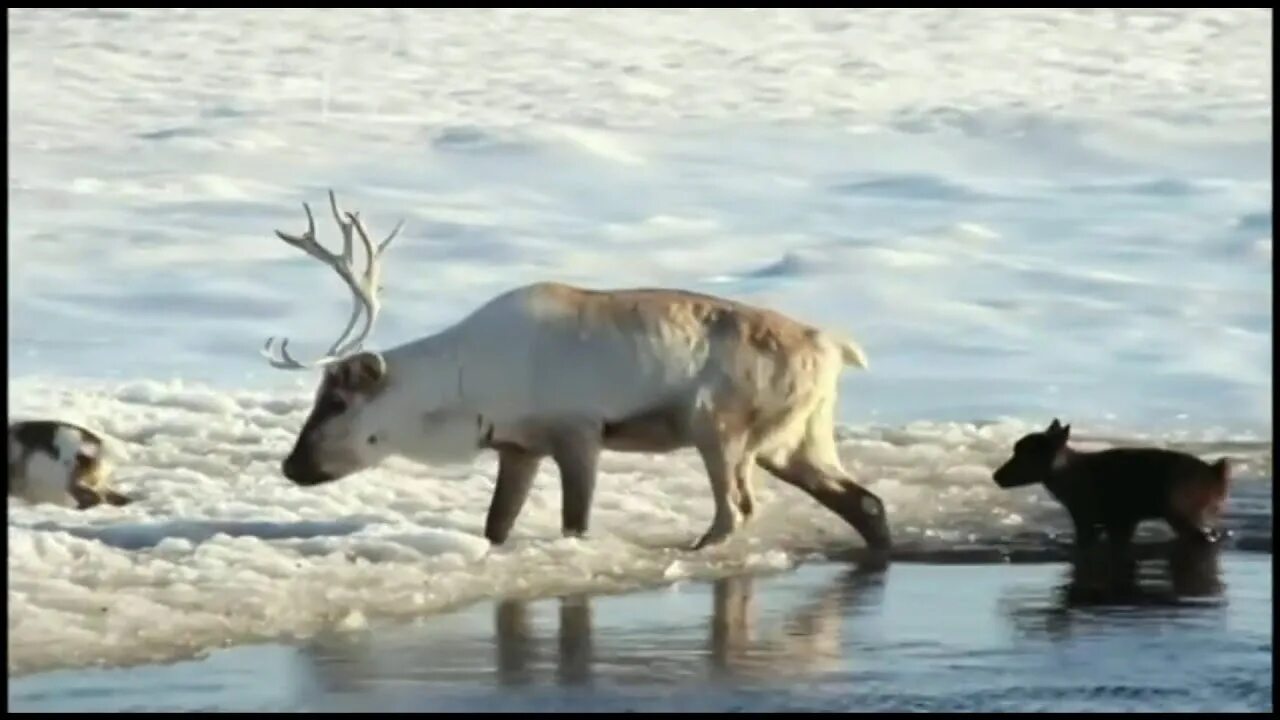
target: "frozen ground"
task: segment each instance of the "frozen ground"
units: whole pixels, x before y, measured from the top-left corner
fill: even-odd
[[[790,489],[763,482],[764,515],[731,544],[701,556],[668,549],[704,530],[712,507],[694,457],[606,457],[590,542],[556,540],[559,492],[547,468],[509,549],[490,553],[479,535],[494,467],[425,468],[393,463],[343,484],[307,491],[288,486],[276,469],[305,411],[315,376],[271,370],[256,353],[267,335],[289,335],[298,353],[321,351],[346,317],[348,298],[337,279],[273,237],[273,228],[302,229],[301,201],[321,205],[330,185],[378,231],[405,217],[407,229],[388,253],[384,313],[369,346],[382,348],[441,328],[502,288],[548,278],[597,286],[676,285],[762,302],[858,338],[873,369],[844,376],[842,452],[850,469],[889,502],[897,537],[950,543],[1064,529],[1064,517],[1037,492],[996,493],[988,474],[1017,435],[1058,415],[1094,445],[1139,439],[1236,457],[1240,478],[1230,523],[1247,538],[1271,537],[1271,39],[1269,10],[899,10],[827,11],[445,11],[19,10],[10,12],[9,416],[55,415],[90,423],[119,438],[132,458],[117,474],[138,505],[88,512],[9,506],[9,671],[178,657],[214,646],[409,616],[496,594],[608,589],[790,565],[813,547],[854,541],[847,530]],[[322,240],[336,237],[320,213]]]

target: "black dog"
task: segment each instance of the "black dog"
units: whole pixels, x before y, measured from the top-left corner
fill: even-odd
[[[1094,452],[1077,452],[1067,446],[1071,425],[1062,426],[1057,419],[1044,431],[1023,436],[1014,446],[1013,456],[994,472],[993,481],[1004,489],[1042,483],[1067,510],[1074,522],[1077,548],[1083,549],[1095,543],[1099,526],[1104,529],[1114,548],[1128,545],[1139,523],[1147,519],[1164,519],[1181,539],[1215,544],[1222,536],[1213,526],[1220,516],[1228,492],[1230,470],[1226,457],[1211,465],[1187,453],[1154,448],[1118,448]]]

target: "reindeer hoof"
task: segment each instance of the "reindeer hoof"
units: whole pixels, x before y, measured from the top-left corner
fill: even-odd
[[[717,513],[708,530],[695,544],[692,549],[696,551],[723,542],[741,525],[739,516],[734,512],[735,508],[731,504],[725,513]]]
[[[691,548],[692,551],[699,551],[712,546],[717,545],[725,541],[730,534],[730,531],[713,528],[703,535]]]

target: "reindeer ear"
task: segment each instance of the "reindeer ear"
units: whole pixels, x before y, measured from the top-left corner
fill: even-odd
[[[381,387],[386,375],[386,366],[384,358],[378,353],[365,351],[351,356],[336,364],[332,370],[335,383],[343,389],[359,393],[370,393]]]

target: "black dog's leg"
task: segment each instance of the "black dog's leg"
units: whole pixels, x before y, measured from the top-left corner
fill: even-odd
[[[1174,531],[1183,539],[1195,540],[1208,544],[1213,544],[1221,538],[1216,530],[1198,524],[1187,519],[1179,514],[1171,513],[1166,516],[1166,520]]]
[[[1130,545],[1138,523],[1137,521],[1130,519],[1110,519],[1106,525],[1106,531],[1113,547],[1118,550],[1126,550]]]
[[[1095,544],[1097,539],[1097,531],[1094,518],[1088,513],[1081,511],[1072,511],[1071,515],[1075,533],[1075,549],[1080,550],[1087,550]]]

